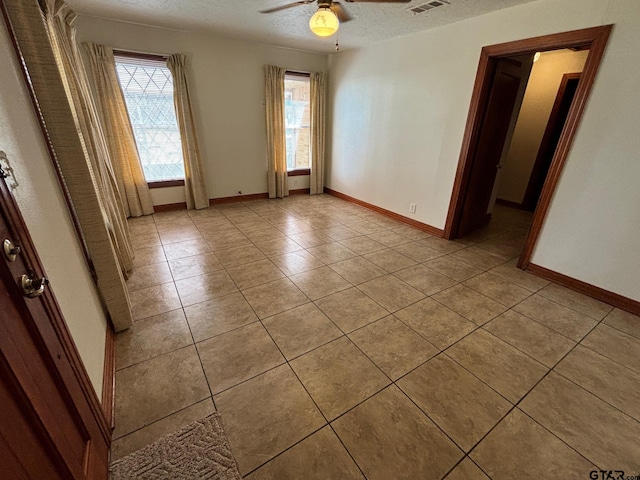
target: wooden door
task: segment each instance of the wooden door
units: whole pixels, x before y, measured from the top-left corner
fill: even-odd
[[[531,211],[535,210],[539,199],[560,138],[580,80],[581,73],[568,73],[563,76],[537,155],[522,204],[523,209]]]
[[[464,197],[461,217],[456,237],[461,237],[484,225],[489,219],[487,213],[493,190],[498,170],[512,120],[519,110],[517,103],[524,86],[521,82],[526,82],[530,69],[522,69],[521,65],[508,58],[498,60],[478,140],[472,162],[470,177],[467,190]]]
[[[45,275],[23,220],[4,179],[0,177],[0,478],[15,479],[106,479],[110,432],[102,411],[96,411],[95,392],[82,383],[87,374],[76,360],[77,353],[51,290],[54,285],[47,285],[39,296],[28,298],[23,288],[22,279],[25,274],[37,280]],[[6,238],[21,250],[13,259],[6,254],[3,243]],[[60,246],[63,255],[65,246]]]

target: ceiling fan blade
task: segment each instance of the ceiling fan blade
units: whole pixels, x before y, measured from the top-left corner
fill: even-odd
[[[400,3],[408,3],[412,0],[345,0],[349,3]]]
[[[302,5],[313,3],[315,3],[315,0],[302,0],[294,2],[265,10],[261,10],[260,13],[271,13],[283,10]]]
[[[332,2],[330,9],[337,16],[340,23],[348,22],[353,18],[342,5],[341,3],[337,2]]]

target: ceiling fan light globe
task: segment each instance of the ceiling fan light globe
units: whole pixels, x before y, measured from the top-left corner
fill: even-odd
[[[310,18],[309,24],[311,31],[316,35],[322,37],[328,37],[334,34],[339,29],[339,21],[336,15],[328,8],[321,8]]]

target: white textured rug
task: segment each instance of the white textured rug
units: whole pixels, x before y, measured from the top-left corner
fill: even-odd
[[[192,480],[198,479],[233,480],[242,479],[217,415],[215,413],[205,418],[192,423],[173,433],[163,437],[157,441],[112,463],[110,469],[110,480]]]

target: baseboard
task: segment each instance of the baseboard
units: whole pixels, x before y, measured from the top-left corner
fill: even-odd
[[[627,311],[636,315],[640,315],[640,302],[609,291],[601,288],[534,264],[529,264],[526,270],[538,276],[581,293],[585,294],[596,299],[623,310]]]
[[[104,366],[101,405],[110,428],[113,430],[115,426],[115,372],[116,368],[115,357],[115,334],[109,320],[106,331]]]
[[[324,187],[324,192],[331,195],[344,200],[361,206],[392,219],[409,225],[425,232],[431,235],[440,237],[444,237],[444,230],[432,226],[415,220],[396,213],[374,205],[363,201],[342,193],[338,192],[327,187]]]
[[[186,210],[187,206],[186,202],[181,202],[179,203],[168,204],[158,205],[154,205],[154,213],[166,212],[171,211],[182,210]]]
[[[209,200],[209,205],[212,206],[222,204],[241,202],[263,199],[268,199],[268,193],[259,193],[257,194],[253,194],[239,195],[227,197],[214,198]]]
[[[299,189],[289,190],[289,195],[295,195],[306,194],[310,194],[310,188],[301,188],[303,189]]]
[[[498,198],[497,198],[495,202],[496,204],[511,208],[522,210],[524,209],[522,203],[519,203],[511,201]]]

